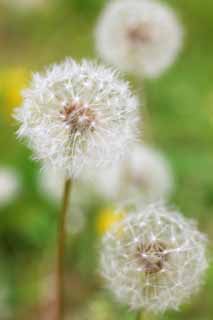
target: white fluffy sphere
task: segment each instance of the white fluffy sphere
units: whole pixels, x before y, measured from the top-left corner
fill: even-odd
[[[4,167],[0,168],[0,207],[9,204],[17,195],[20,189],[20,180],[15,170],[8,168],[2,168]]]
[[[150,201],[163,199],[167,199],[172,190],[173,184],[173,179],[170,166],[168,162],[165,158],[159,151],[147,146],[138,144],[134,144],[123,160],[119,163],[117,163],[108,170],[102,170],[95,172],[91,179],[90,183],[95,192],[111,200],[120,200],[135,199],[143,197],[146,200]]]
[[[144,77],[153,77],[157,76],[173,62],[179,52],[182,45],[182,29],[174,12],[164,4],[154,0],[114,0],[109,2],[100,17],[96,31],[96,42],[97,50],[102,58],[108,62],[118,67],[124,71],[131,72]]]
[[[129,213],[123,221],[113,226],[104,237],[101,252],[101,265],[102,273],[108,286],[116,296],[117,300],[128,305],[133,309],[139,309],[143,308],[156,313],[170,309],[177,309],[181,303],[184,303],[189,296],[197,291],[202,281],[204,272],[207,268],[206,249],[206,237],[198,231],[195,224],[191,221],[185,218],[177,212],[173,212],[164,207],[151,205],[135,212]]]
[[[70,177],[77,177],[82,169],[98,168],[112,163],[118,161],[126,152],[129,146],[135,139],[137,116],[137,100],[132,94],[127,83],[120,80],[115,72],[108,68],[86,61],[79,64],[70,59],[58,65],[54,65],[47,70],[44,74],[34,74],[30,88],[24,91],[24,100],[23,104],[16,112],[15,118],[21,123],[17,135],[27,138],[29,145],[33,150],[36,158],[44,161],[54,168],[65,171],[66,175]]]

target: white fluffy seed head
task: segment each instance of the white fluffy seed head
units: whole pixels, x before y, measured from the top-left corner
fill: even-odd
[[[135,213],[131,213],[121,222],[115,225],[104,237],[101,252],[101,265],[102,273],[108,286],[113,292],[119,301],[128,305],[133,309],[139,309],[144,308],[155,313],[164,311],[167,309],[177,309],[181,303],[184,303],[187,298],[199,288],[202,281],[203,275],[207,267],[206,250],[206,237],[198,231],[194,222],[188,220],[176,212],[169,211],[164,207],[156,205],[151,205]]]
[[[2,167],[1,169],[0,167],[0,207],[4,206],[10,203],[17,195],[20,189],[20,180],[17,174],[14,169],[7,168]]]
[[[113,166],[108,170],[96,171],[92,177],[90,183],[99,194],[111,200],[124,200],[143,197],[145,199],[149,201],[164,199],[167,199],[172,190],[173,184],[173,178],[169,164],[161,153],[153,148],[144,145],[134,144],[123,160],[120,163]]]
[[[171,9],[155,0],[113,0],[108,3],[99,20],[96,31],[96,42],[97,50],[102,58],[111,64],[115,65],[124,71],[131,72],[143,77],[156,77],[174,61],[182,45],[182,29],[177,18]]]
[[[137,100],[131,93],[128,84],[120,80],[116,73],[112,70],[87,61],[86,60],[79,64],[70,59],[58,65],[54,65],[47,70],[44,74],[34,74],[30,88],[24,91],[24,103],[16,112],[15,118],[20,122],[19,136],[28,138],[29,145],[33,150],[36,158],[47,162],[53,167],[64,170],[68,176],[74,177],[78,176],[82,168],[99,167],[110,163],[120,159],[128,148],[129,144],[133,142],[135,138],[137,117]]]

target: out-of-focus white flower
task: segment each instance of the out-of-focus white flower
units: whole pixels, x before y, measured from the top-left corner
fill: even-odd
[[[1,2],[9,7],[13,8],[20,11],[29,11],[42,8],[46,6],[48,4],[49,0],[0,0],[0,2]]]
[[[126,218],[119,223],[113,226],[104,237],[101,252],[101,269],[108,286],[113,292],[119,301],[127,304],[133,309],[138,309],[143,308],[157,313],[169,309],[176,309],[192,294],[197,291],[201,284],[204,272],[207,268],[206,247],[206,237],[198,231],[194,222],[183,217],[177,212],[173,212],[161,206],[155,205],[150,205],[137,212],[129,213]]]
[[[170,167],[167,161],[159,151],[143,145],[135,144],[127,154],[124,160],[118,165],[117,164],[108,170],[106,170],[95,172],[90,182],[93,186],[95,191],[109,199],[117,199],[121,200],[142,197],[147,200],[157,200],[162,198],[164,199],[168,197],[172,189],[173,181]]]
[[[38,173],[37,184],[38,190],[42,196],[58,204],[60,204],[63,195],[64,187],[64,183],[66,176],[64,170],[56,170],[52,167],[47,165]],[[88,184],[80,180],[76,180],[74,185],[72,187],[72,201],[71,199],[72,206],[80,207],[82,205],[89,203],[91,200],[92,193],[88,189]]]
[[[38,179],[37,178],[38,189],[43,196],[52,200],[59,203],[62,199],[63,191],[64,188],[65,174],[64,172],[60,170],[58,171],[53,168],[49,166],[47,166],[39,172]]]
[[[118,67],[123,71],[132,72],[144,77],[153,77],[158,75],[174,61],[182,45],[182,29],[173,11],[164,4],[154,0],[115,0],[108,3],[99,20],[96,31],[96,42],[97,50],[102,58],[112,64]]]
[[[115,72],[108,68],[103,67],[87,61],[77,64],[73,60],[69,59],[58,65],[54,65],[43,74],[35,74],[32,81],[30,89],[24,91],[24,101],[23,106],[16,111],[16,118],[20,123],[20,128],[18,132],[19,137],[26,137],[30,146],[33,150],[36,158],[45,161],[58,170],[64,170],[67,176],[74,177],[78,176],[82,168],[100,167],[117,161],[124,155],[129,146],[135,139],[135,130],[137,119],[137,99],[132,95],[127,83],[119,80]]]
[[[8,168],[2,168],[4,167],[0,168],[0,207],[4,206],[10,203],[17,195],[20,188],[20,183],[19,178],[15,171],[15,170]]]
[[[40,191],[41,195],[58,204],[61,202],[63,194],[65,177],[65,173],[62,171],[58,171],[46,165],[45,169],[41,170],[39,173],[37,181],[38,187],[39,192]],[[85,190],[84,185],[81,185],[77,180],[72,189],[71,205],[68,211],[67,226],[67,231],[73,234],[77,234],[82,231],[85,225],[85,216],[81,207],[88,201],[87,196],[89,192]]]

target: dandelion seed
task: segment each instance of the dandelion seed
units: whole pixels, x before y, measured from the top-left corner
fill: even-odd
[[[182,28],[175,15],[171,9],[164,4],[154,0],[118,0],[116,1],[110,1],[103,12],[98,23],[96,33],[96,40],[97,50],[102,58],[108,62],[118,67],[123,71],[132,72],[144,77],[156,77],[174,61],[182,45]]]
[[[75,63],[73,60],[69,59],[62,63],[51,67],[43,74],[35,74],[31,83],[31,87],[24,92],[24,103],[16,112],[15,118],[20,122],[20,128],[18,131],[18,136],[27,138],[29,146],[33,149],[35,158],[43,160],[55,169],[64,171],[67,177],[77,177],[83,168],[99,167],[108,165],[119,160],[124,155],[135,138],[137,118],[137,100],[131,93],[127,83],[120,81],[115,72],[110,69],[85,61],[80,64]],[[101,83],[104,85],[100,90],[99,86]]]
[[[104,235],[101,251],[101,268],[102,274],[106,281],[107,286],[111,289],[119,301],[128,305],[133,309],[139,309],[143,308],[156,313],[165,311],[167,309],[175,309],[197,290],[201,285],[204,273],[207,267],[206,248],[206,237],[197,230],[196,225],[182,216],[177,212],[170,212],[167,208],[157,205],[150,205],[137,212],[126,216],[123,220],[115,225]],[[157,223],[159,219],[163,224]]]

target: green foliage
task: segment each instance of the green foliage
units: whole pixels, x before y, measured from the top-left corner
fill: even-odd
[[[107,1],[105,0],[63,0],[65,1],[67,6],[68,6],[72,9],[76,10],[78,13],[83,14],[90,14],[94,15],[97,14],[98,10],[100,10],[105,2]]]

